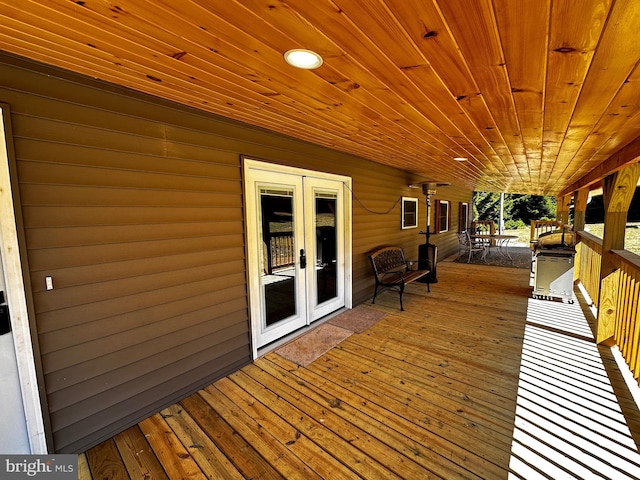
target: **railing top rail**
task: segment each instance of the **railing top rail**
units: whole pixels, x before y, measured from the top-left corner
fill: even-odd
[[[578,240],[582,241],[588,245],[592,247],[596,246],[602,249],[602,239],[588,232],[582,230],[577,232]]]
[[[640,256],[634,253],[627,250],[612,250],[612,253],[619,257],[621,261],[630,265],[634,267],[640,271]]]
[[[640,255],[634,253],[628,250],[613,250],[611,251],[619,260],[640,270]],[[578,240],[584,243],[589,247],[600,252],[602,248],[602,239],[585,231],[577,231]]]
[[[292,237],[293,239],[293,232],[289,231],[284,231],[282,232],[269,232],[268,236],[272,238],[277,237]]]

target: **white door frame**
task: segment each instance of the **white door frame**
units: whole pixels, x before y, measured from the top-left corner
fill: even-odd
[[[6,297],[9,309],[19,377],[31,454],[47,454],[47,448],[44,422],[42,413],[28,313],[22,266],[19,250],[17,226],[13,200],[12,185],[9,167],[11,163],[14,167],[12,147],[12,134],[10,122],[10,110],[8,105],[0,103],[0,219],[0,246],[7,290]]]
[[[249,291],[256,294],[250,297],[252,328],[252,342],[259,348],[258,343],[267,344],[307,325],[307,300],[305,295],[295,295],[295,313],[274,323],[269,326],[264,323],[266,312],[266,306],[262,302],[263,287],[261,280],[264,267],[264,257],[260,254],[262,237],[258,225],[261,221],[260,216],[261,209],[259,205],[261,201],[259,192],[254,188],[259,181],[260,188],[266,188],[273,192],[286,192],[291,195],[294,221],[292,225],[294,229],[292,233],[296,243],[293,258],[298,259],[297,249],[303,247],[305,224],[299,220],[304,218],[304,202],[300,200],[303,189],[303,179],[298,175],[292,175],[264,170],[248,169],[245,179],[247,185],[245,198],[247,203],[246,216],[247,259],[249,273],[248,278]],[[306,288],[306,269],[301,268],[299,260],[291,267],[294,292],[303,292]]]
[[[343,223],[345,244],[344,249],[344,296],[346,308],[352,308],[352,204],[351,197],[352,179],[349,177],[293,167],[285,166],[256,160],[248,158],[243,158],[244,180],[249,170],[260,170],[273,173],[278,173],[338,181],[343,183],[344,213]],[[257,272],[259,268],[255,253],[258,249],[259,238],[251,238],[246,227],[253,218],[249,218],[249,206],[245,204],[245,243],[247,263],[247,277],[249,300],[249,310],[251,329],[252,354],[254,359],[258,357],[257,335],[261,327],[260,323],[261,315],[260,298],[254,298],[252,292],[260,291],[258,283],[259,276]],[[246,180],[244,184],[245,202],[246,203],[250,186]]]
[[[345,187],[342,180],[328,179],[306,176],[305,181],[304,197],[305,210],[315,218],[315,208],[316,194],[336,194],[336,200],[339,211],[336,226],[336,252],[337,270],[343,272],[345,265],[344,255],[345,249],[345,221],[340,221],[346,209],[344,201],[345,193]],[[336,298],[319,303],[317,298],[318,290],[317,283],[318,279],[314,272],[313,265],[316,263],[310,260],[317,258],[318,242],[311,240],[316,236],[315,225],[305,225],[307,258],[311,261],[306,271],[309,282],[307,296],[308,314],[310,321],[313,322],[343,307],[345,299],[344,284],[344,274],[336,277]]]

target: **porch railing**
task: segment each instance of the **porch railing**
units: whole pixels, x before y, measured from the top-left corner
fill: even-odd
[[[640,256],[626,250],[613,250],[614,255],[620,260],[620,267],[618,277],[618,301],[616,311],[614,339],[623,357],[630,368],[635,379],[640,383],[640,305],[639,301],[640,289]]]
[[[496,232],[496,224],[492,221],[483,221],[477,220],[479,221],[473,221],[471,225],[472,233],[483,234],[489,234],[494,235]]]
[[[471,233],[489,235],[495,235],[496,231],[496,224],[492,221],[473,221],[471,225]],[[496,240],[491,238],[490,243],[491,247],[496,245]]]
[[[640,256],[626,250],[613,250],[612,254],[616,265],[615,279],[616,289],[614,329],[614,340],[637,382],[640,383]],[[600,279],[602,252],[602,240],[586,232],[580,231],[578,235],[579,242],[577,246],[576,270],[575,274],[597,307],[599,298],[601,283]]]
[[[558,229],[563,227],[562,221],[552,220],[535,220],[531,222],[530,231],[530,240],[537,240],[541,234],[553,232]]]
[[[296,255],[295,251],[294,238],[291,232],[285,232],[281,233],[272,233],[269,238],[268,242],[269,246],[268,253],[268,265],[267,270],[270,275],[274,270],[279,268],[292,266],[295,262]]]
[[[578,238],[579,242],[576,247],[577,251],[575,266],[576,270],[575,274],[576,278],[579,278],[583,286],[591,298],[597,308],[600,289],[600,274],[602,255],[602,239],[583,231],[578,231]]]

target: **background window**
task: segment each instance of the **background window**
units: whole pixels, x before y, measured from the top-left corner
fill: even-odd
[[[418,199],[409,197],[402,197],[401,227],[403,229],[416,228],[418,224]]]
[[[469,217],[469,204],[467,203],[461,202],[459,212],[459,219],[458,232],[462,232],[467,230],[469,225],[468,221]]]
[[[441,200],[436,200],[436,232],[441,233],[449,231],[449,224],[450,216],[449,201]]]

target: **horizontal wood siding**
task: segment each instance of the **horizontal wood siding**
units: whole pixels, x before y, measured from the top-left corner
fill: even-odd
[[[205,134],[179,124],[181,119],[195,116],[87,86],[4,66],[1,100],[11,105],[17,168],[41,364],[56,452],[79,451],[119,431],[144,416],[249,362],[250,356],[245,275],[241,168],[238,153],[217,147]],[[54,290],[45,290],[46,276],[53,278]],[[202,118],[203,128],[216,128]]]
[[[82,451],[249,362],[250,342],[245,265],[241,155],[353,177],[353,278],[354,304],[369,299],[373,285],[366,254],[378,245],[395,244],[415,252],[425,238],[417,232],[424,227],[424,196],[407,185],[419,178],[402,171],[126,91],[6,56],[0,58],[0,101],[11,106],[20,193],[37,341],[55,452]],[[399,197],[403,195],[421,198],[419,229],[401,230]],[[456,226],[450,234],[436,235],[442,254],[451,251]],[[470,193],[449,187],[446,199],[470,198]],[[46,276],[53,278],[54,290],[45,290]],[[457,204],[452,201],[452,223],[457,222]]]

